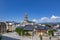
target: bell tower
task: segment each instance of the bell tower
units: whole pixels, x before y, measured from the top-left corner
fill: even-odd
[[[24,16],[24,21],[28,22],[26,21],[28,21],[28,16],[26,12]]]

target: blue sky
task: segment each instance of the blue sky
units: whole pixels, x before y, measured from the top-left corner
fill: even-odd
[[[47,18],[51,18],[53,16],[51,15],[58,16],[59,18],[60,14],[60,0],[0,0],[0,21],[8,21],[6,20],[11,21],[23,21],[25,12],[28,14],[29,18],[29,20],[36,20],[37,18],[37,20],[41,19],[45,17]]]

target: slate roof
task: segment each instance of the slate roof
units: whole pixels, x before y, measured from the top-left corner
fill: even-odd
[[[48,27],[38,26],[36,26],[36,29],[35,26],[29,25],[25,25],[27,26],[22,27],[24,26],[19,27],[22,28],[25,30],[32,31],[34,30],[34,28],[37,30],[48,30]]]
[[[28,30],[29,31],[30,30],[31,32],[34,28],[34,26],[30,25],[26,25],[24,28],[24,30]]]
[[[48,27],[38,26],[37,26],[36,30],[48,30]]]

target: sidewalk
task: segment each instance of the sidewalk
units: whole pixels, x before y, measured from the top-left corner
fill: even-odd
[[[7,33],[2,35],[2,37],[3,35],[2,40],[40,40],[39,36],[35,35],[33,37],[31,36],[26,36],[22,37],[24,36],[20,36],[15,32],[11,32],[13,33]],[[44,35],[42,40],[49,40],[49,37],[46,37]],[[57,38],[56,37],[52,37],[51,40],[57,40]]]

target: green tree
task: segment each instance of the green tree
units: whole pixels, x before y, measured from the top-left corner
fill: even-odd
[[[51,26],[52,25],[47,24],[44,25],[47,26],[50,30]]]
[[[53,30],[49,30],[48,33],[49,36],[54,36],[54,31]]]
[[[25,31],[21,28],[16,28],[16,32],[20,35],[25,35]]]
[[[54,31],[56,30],[51,29],[51,25],[47,24],[45,25],[49,28],[48,31],[48,35],[50,36],[54,36]]]

